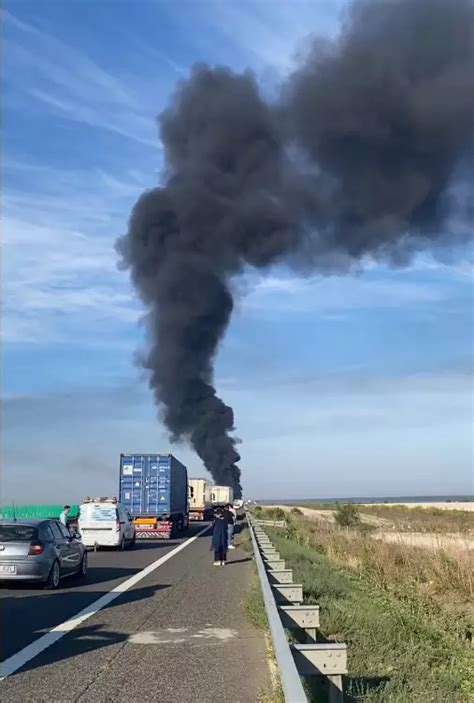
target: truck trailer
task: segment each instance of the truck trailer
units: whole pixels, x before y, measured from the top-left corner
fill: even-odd
[[[191,478],[188,480],[189,492],[189,516],[190,520],[198,520],[196,521],[208,520],[212,518],[213,512],[212,506],[207,489],[208,485],[206,479],[200,478]]]
[[[171,454],[147,454],[131,453],[120,455],[119,501],[131,514],[136,528],[136,539],[155,538],[167,539],[188,528],[189,524],[187,468]]]
[[[233,503],[233,489],[227,486],[209,485],[207,486],[208,498],[213,508],[215,507]]]

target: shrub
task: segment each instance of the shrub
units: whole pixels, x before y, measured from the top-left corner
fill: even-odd
[[[285,511],[281,508],[278,507],[273,510],[273,513],[274,519],[279,520],[281,520],[285,518]]]
[[[335,514],[335,518],[336,522],[339,526],[348,527],[357,527],[360,523],[360,516],[355,504],[348,504],[340,504],[337,508]]]

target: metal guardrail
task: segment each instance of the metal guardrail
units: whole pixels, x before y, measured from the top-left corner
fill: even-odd
[[[266,611],[275,654],[278,665],[284,695],[286,703],[307,703],[307,698],[295,662],[291,653],[269,580],[266,573],[265,567],[256,538],[252,518],[248,516],[254,554]]]
[[[286,523],[285,520],[269,520],[257,519],[253,519],[254,524],[256,524],[262,526],[270,526],[275,527],[282,528],[286,527]]]
[[[288,569],[263,529],[263,521],[257,521],[247,513],[254,553],[280,677],[286,703],[309,703],[300,677],[325,677],[328,684],[329,703],[343,703],[342,682],[342,675],[347,673],[347,646],[343,643],[321,643],[316,641],[316,632],[319,625],[319,605],[303,605],[303,585],[293,583],[293,571]],[[290,645],[286,637],[285,628],[295,632],[298,640],[306,639],[306,642]],[[274,521],[265,521],[273,526]]]

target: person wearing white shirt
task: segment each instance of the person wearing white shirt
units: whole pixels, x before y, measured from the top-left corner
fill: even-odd
[[[68,527],[68,515],[70,510],[70,506],[69,505],[65,505],[59,517],[60,522],[66,527]]]

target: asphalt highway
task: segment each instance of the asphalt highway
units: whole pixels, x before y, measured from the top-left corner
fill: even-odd
[[[6,664],[14,662],[14,668],[0,684],[0,698],[7,703],[23,701],[69,701],[116,701],[120,696],[134,702],[151,696],[181,701],[211,701],[232,699],[236,703],[253,703],[270,683],[263,636],[254,630],[245,618],[243,604],[252,576],[250,560],[242,550],[230,552],[230,563],[224,568],[212,566],[209,532],[176,550],[203,529],[203,523],[193,524],[181,540],[143,542],[126,552],[102,551],[89,554],[89,572],[84,580],[72,578],[63,581],[59,590],[53,592],[26,586],[0,588],[1,658]],[[92,605],[118,588],[127,588],[96,612]],[[69,630],[66,622],[88,607],[92,614]],[[58,640],[41,650],[42,644],[55,627]],[[39,652],[29,658],[32,648],[39,645]]]

